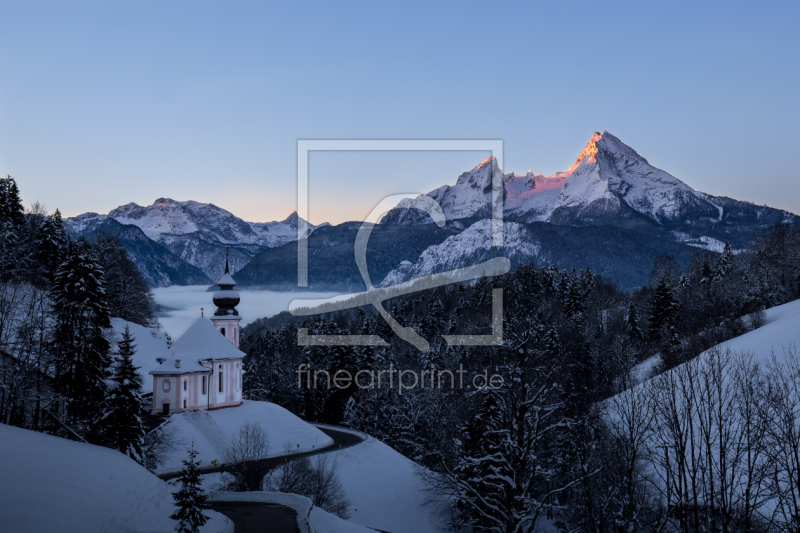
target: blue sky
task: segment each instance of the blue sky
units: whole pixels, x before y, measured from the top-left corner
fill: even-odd
[[[295,209],[296,140],[300,139],[429,138],[504,139],[506,171],[551,173],[568,167],[595,130],[609,130],[656,165],[700,190],[800,212],[800,170],[796,162],[800,83],[800,3],[567,2],[515,3],[426,2],[290,3],[184,0],[102,2],[4,2],[0,10],[0,173],[16,176],[26,202],[38,200],[71,216],[89,210],[104,213],[125,202],[149,204],[159,196],[213,202],[250,221],[280,220]],[[432,190],[478,163],[486,154],[444,152],[441,157],[381,154],[328,155],[311,158],[312,222],[358,219],[388,193]]]

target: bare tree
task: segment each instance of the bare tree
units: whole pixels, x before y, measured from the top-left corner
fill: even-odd
[[[262,470],[255,463],[268,457],[270,449],[269,433],[258,422],[246,422],[239,429],[238,433],[232,437],[230,443],[222,455],[222,459],[226,466],[228,477],[225,489],[237,492],[248,491],[257,491],[261,489],[262,481]]]
[[[279,492],[298,494],[309,498],[313,504],[328,512],[345,519],[349,518],[349,510],[350,502],[347,498],[339,476],[339,465],[337,459],[332,457],[328,454],[320,454],[311,458],[307,456],[290,459],[268,477],[265,484],[267,489]],[[287,455],[291,453],[291,448],[287,444],[285,448]]]
[[[144,466],[153,473],[163,462],[168,454],[183,447],[186,443],[180,439],[179,432],[177,428],[171,424],[166,423],[159,426],[145,435],[145,439],[143,451]]]

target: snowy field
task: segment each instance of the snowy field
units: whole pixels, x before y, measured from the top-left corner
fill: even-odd
[[[168,518],[175,510],[171,493],[175,488],[162,481],[129,458],[114,450],[72,441],[27,430],[0,424],[0,454],[4,459],[0,465],[0,530],[6,532],[51,533],[119,532],[125,533],[137,531],[160,532],[173,531],[176,522]],[[205,533],[229,533],[234,530],[222,515],[209,511],[212,520],[201,530]]]
[[[205,316],[211,316],[216,308],[212,302],[213,292],[207,292],[208,286],[175,286],[153,289],[154,297],[157,303],[171,309],[166,315],[158,318],[164,329],[174,340],[181,336],[200,314],[200,307],[205,308]],[[237,308],[242,319],[241,323],[242,327],[259,318],[272,316],[289,309],[289,303],[296,299],[311,299],[332,297],[338,293],[329,292],[289,292],[246,290],[239,290],[241,301]]]
[[[339,466],[339,475],[350,503],[350,521],[370,528],[397,533],[438,533],[445,523],[437,514],[437,508],[423,506],[427,495],[423,489],[423,483],[416,473],[419,466],[382,442],[370,437],[366,441],[349,448],[327,454],[331,459],[335,458]]]
[[[203,466],[209,466],[212,460],[222,461],[222,454],[229,444],[232,436],[236,434],[245,422],[258,422],[268,431],[270,440],[270,456],[284,455],[285,445],[290,445],[293,451],[308,451],[329,445],[333,442],[326,434],[277,405],[270,403],[245,400],[241,406],[209,411],[188,411],[172,415],[167,423],[177,429],[177,435],[182,442],[181,446],[167,457],[158,472],[166,472],[181,468],[181,461],[186,458],[186,450],[193,440]]]

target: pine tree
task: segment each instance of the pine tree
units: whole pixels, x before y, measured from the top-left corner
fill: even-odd
[[[90,247],[82,238],[78,242],[69,244],[65,259],[56,272],[50,294],[55,322],[51,344],[51,349],[56,361],[56,390],[67,402],[66,411],[72,423],[88,433],[94,431],[107,394],[107,378],[111,360],[109,353],[109,343],[104,336],[103,329],[111,327],[105,300],[103,273]]]
[[[625,321],[626,331],[634,340],[641,340],[643,337],[643,333],[639,324],[638,312],[634,303],[631,301],[625,315]]]
[[[678,301],[666,276],[661,279],[656,287],[654,293],[651,305],[651,312],[649,324],[651,333],[656,336],[664,325],[671,325],[677,316],[678,312]]]
[[[36,253],[36,258],[43,276],[48,282],[52,282],[55,272],[60,264],[66,243],[66,239],[59,211],[57,209],[54,214],[48,217],[44,217],[38,229],[35,245]]]
[[[461,428],[461,437],[456,443],[456,448],[459,459],[453,473],[471,488],[459,492],[455,503],[459,516],[457,526],[491,526],[485,519],[485,514],[492,515],[492,503],[501,496],[502,488],[495,478],[510,474],[503,469],[507,464],[501,450],[504,434],[502,430],[502,414],[499,409],[494,392],[485,391],[479,412]]]
[[[25,216],[17,185],[12,177],[0,179],[0,273],[6,278],[15,267],[19,244],[25,223]]]
[[[422,335],[432,342],[433,337],[443,333],[445,329],[446,324],[444,307],[440,299],[436,298],[429,308],[429,312],[424,317],[423,322]]]
[[[712,276],[713,282],[718,282],[725,278],[732,268],[733,266],[733,252],[729,244],[726,241],[723,251],[716,264]]]
[[[169,518],[179,521],[175,530],[180,533],[198,533],[200,527],[204,525],[210,518],[202,512],[210,508],[206,502],[206,496],[201,487],[198,469],[200,461],[195,459],[198,454],[192,443],[191,447],[188,451],[189,459],[182,461],[184,467],[179,478],[181,488],[172,495],[178,508]]]
[[[141,417],[141,406],[142,384],[138,369],[133,363],[132,358],[136,348],[135,340],[126,324],[119,343],[111,380],[114,386],[111,390],[107,403],[107,410],[102,422],[102,426],[109,446],[127,455],[142,464],[142,450],[145,434],[144,427]]]

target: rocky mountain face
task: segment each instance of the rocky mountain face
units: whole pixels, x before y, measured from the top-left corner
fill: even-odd
[[[574,162],[566,171],[547,176],[531,172],[521,175],[511,173],[503,175],[504,213],[506,220],[521,222],[543,221],[561,225],[613,225],[647,230],[656,227],[673,229],[677,239],[701,247],[708,238],[733,241],[731,245],[743,245],[754,232],[781,221],[797,222],[797,217],[791,213],[696,191],[677,178],[651,165],[633,149],[608,132],[595,133]],[[442,205],[449,219],[488,215],[492,170],[497,161],[489,157],[472,170],[461,175],[454,186],[445,186],[426,194]],[[430,222],[429,216],[415,208],[416,199],[403,201],[385,217],[384,222],[396,224],[417,224]]]
[[[182,261],[201,270],[207,279],[216,280],[223,272],[226,248],[228,250],[230,267],[234,273],[243,267],[261,250],[282,245],[297,238],[297,214],[293,213],[283,221],[260,223],[247,222],[214,205],[191,201],[178,201],[167,198],[159,198],[151,206],[142,206],[132,203],[118,207],[107,215],[85,214],[67,220],[72,232],[81,233],[88,224],[96,224],[104,219],[113,220],[122,225],[136,227],[151,241],[158,244]],[[317,227],[309,224],[309,232]]]
[[[488,158],[458,177],[454,185],[445,185],[425,195],[439,203],[447,219],[440,229],[420,207],[422,199],[404,200],[375,227],[367,250],[367,262],[373,285],[390,285],[420,276],[471,265],[496,256],[510,257],[512,264],[553,264],[559,268],[586,267],[631,289],[646,283],[650,266],[658,255],[671,254],[684,266],[698,248],[719,252],[727,241],[736,249],[745,248],[754,235],[777,223],[800,225],[800,218],[788,212],[696,191],[674,176],[649,164],[647,160],[611,133],[595,133],[573,163],[565,171],[546,176],[532,172],[503,174],[504,246],[491,247],[489,224],[493,172],[498,171],[496,159]],[[66,221],[72,234],[97,233],[99,226],[118,233],[151,285],[178,284],[198,281],[198,272],[213,283],[222,272],[225,250],[229,248],[229,260],[239,286],[290,290],[297,288],[297,214],[279,222],[249,223],[212,204],[160,198],[148,207],[130,203],[103,215],[85,214]],[[365,287],[354,261],[353,246],[359,223],[309,226],[309,290],[360,290]]]
[[[153,287],[164,287],[174,285],[195,285],[212,283],[209,277],[201,270],[178,257],[165,247],[147,237],[141,229],[135,226],[122,224],[112,218],[94,213],[87,213],[82,215],[65,220],[65,229],[75,238],[82,236],[92,241],[100,233],[115,235],[121,242],[149,285]]]
[[[529,224],[539,223],[537,231],[543,231],[543,224],[559,227],[595,227],[631,230],[657,243],[664,251],[677,243],[719,252],[727,241],[735,248],[744,248],[754,235],[777,223],[800,225],[800,217],[784,211],[696,191],[677,178],[651,165],[634,150],[608,132],[595,133],[571,166],[566,171],[547,176],[529,171],[523,175],[511,173],[502,175],[505,230],[508,234],[502,253],[514,260],[544,264],[561,262],[567,242],[539,243],[539,235],[530,233]],[[389,284],[467,264],[489,246],[485,239],[488,225],[482,222],[472,225],[462,234],[427,250],[415,261],[402,265],[388,274],[384,283]],[[491,180],[496,161],[489,157],[470,171],[461,175],[454,186],[444,186],[426,194],[441,204],[448,220],[490,217]],[[413,199],[402,202],[383,219],[384,224],[412,226],[431,223],[430,217],[418,208],[422,200]],[[603,230],[608,236],[643,241],[632,234]],[[589,243],[591,251],[615,262],[600,249],[600,243]],[[615,278],[624,285],[630,287],[630,279]]]

